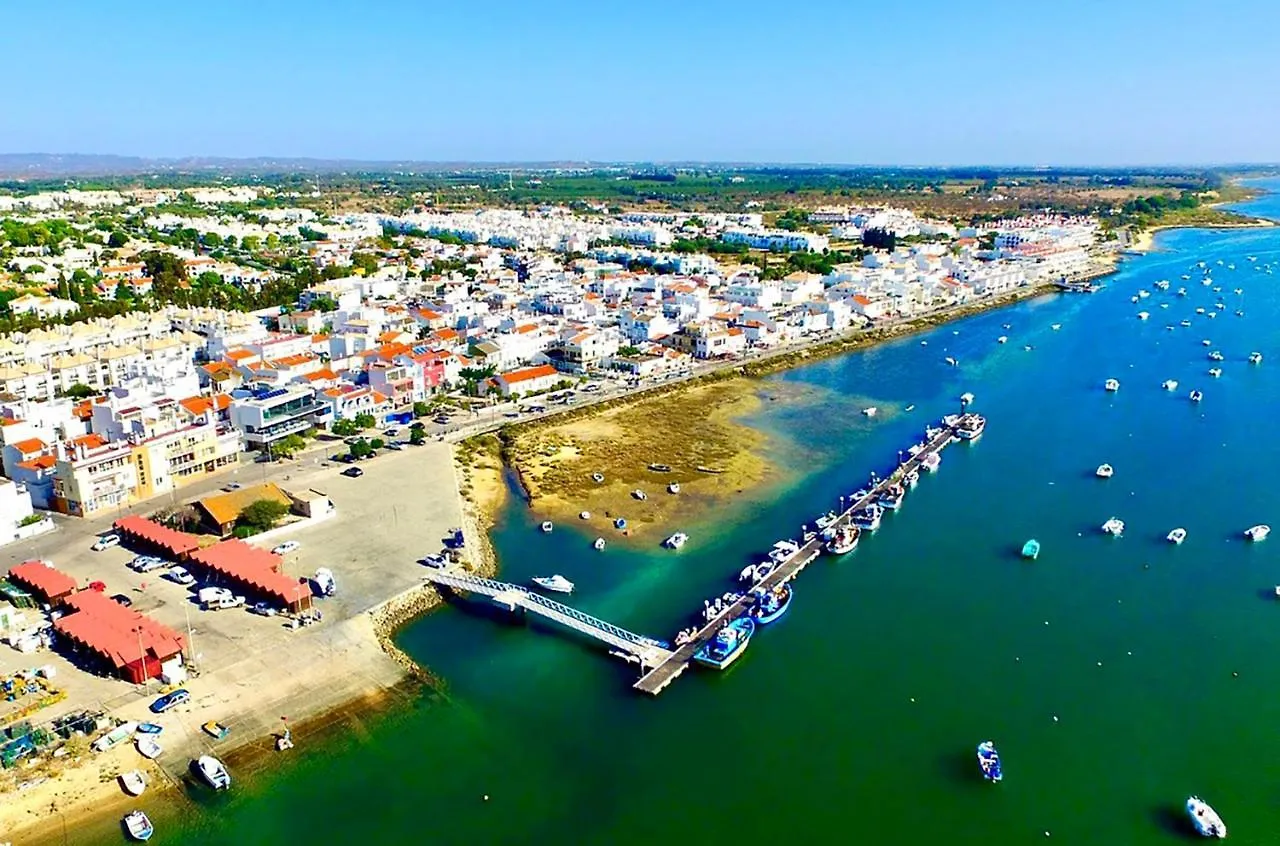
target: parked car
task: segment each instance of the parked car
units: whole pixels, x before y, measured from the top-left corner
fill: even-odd
[[[111,533],[99,537],[90,548],[94,551],[101,551],[119,545],[121,541],[120,535]]]
[[[136,571],[142,573],[146,573],[166,565],[167,561],[159,557],[143,555],[136,558],[130,563],[130,567]]]
[[[342,470],[342,475],[354,478],[362,477],[364,471],[358,467],[352,466]]]
[[[161,696],[151,703],[150,709],[153,713],[160,714],[178,705],[190,701],[190,695],[188,691],[184,689],[179,689]]]
[[[276,608],[265,602],[260,601],[253,604],[249,610],[253,613],[268,617],[276,616],[278,612]]]
[[[222,490],[226,492],[231,492],[239,489],[243,486],[237,482],[232,482],[222,487]]]
[[[386,449],[394,451],[401,451],[404,447],[398,442],[390,442],[385,445]]]
[[[173,567],[164,574],[164,578],[183,586],[190,586],[196,584],[196,579],[186,568],[179,566]]]
[[[384,436],[388,438],[395,437],[398,433],[398,428],[390,428],[384,431]]]
[[[222,610],[237,607],[245,604],[246,601],[244,596],[237,596],[224,595],[202,602],[202,607],[206,610]]]
[[[301,545],[299,541],[290,540],[278,545],[271,550],[271,552],[277,555],[285,555],[293,552],[299,549]]]
[[[131,607],[133,603],[132,599],[128,596],[124,594],[116,594],[111,597],[111,599],[126,608]]]

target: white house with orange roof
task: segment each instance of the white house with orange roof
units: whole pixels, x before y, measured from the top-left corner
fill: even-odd
[[[552,365],[541,365],[509,371],[499,374],[491,379],[488,384],[481,384],[482,391],[490,385],[505,397],[509,397],[514,393],[525,395],[547,391],[564,379],[565,375],[561,373]]]
[[[381,420],[383,415],[393,410],[390,397],[370,387],[357,387],[353,385],[340,385],[321,392],[317,399],[329,408],[329,423],[341,419],[352,419],[361,414],[370,414]]]

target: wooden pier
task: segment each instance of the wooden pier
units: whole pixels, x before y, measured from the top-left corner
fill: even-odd
[[[635,689],[654,695],[660,693],[690,665],[697,650],[709,642],[724,626],[747,613],[757,600],[753,593],[747,593],[706,624],[687,642],[677,647],[638,680]],[[865,495],[848,504],[846,509],[838,515],[832,526],[838,528],[848,525],[855,513],[876,502],[889,487],[914,471],[918,471],[928,455],[939,453],[949,444],[958,439],[957,430],[977,415],[964,414],[945,422],[915,455],[899,465],[893,473],[870,488]],[[824,543],[820,536],[815,536],[803,543],[799,550],[776,567],[754,587],[758,590],[770,591],[793,579],[811,562],[821,554]]]

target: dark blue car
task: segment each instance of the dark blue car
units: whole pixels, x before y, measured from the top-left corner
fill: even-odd
[[[150,705],[150,710],[154,713],[159,714],[190,700],[190,693],[184,689],[179,689],[173,691],[158,698]]]

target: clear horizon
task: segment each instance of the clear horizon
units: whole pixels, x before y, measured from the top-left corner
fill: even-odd
[[[903,9],[815,0],[784,15],[762,3],[708,0],[695,6],[659,0],[640,10],[565,0],[539,6],[494,0],[480,19],[453,5],[429,10],[407,0],[388,0],[373,14],[354,14],[338,3],[262,5],[230,0],[215,12],[150,2],[125,9],[71,0],[61,8],[56,42],[12,36],[47,26],[46,13],[28,6],[8,10],[0,66],[12,81],[0,119],[0,146],[55,155],[113,155],[148,158],[265,158],[473,164],[666,162],[895,167],[1159,167],[1270,163],[1280,160],[1280,114],[1270,104],[1280,73],[1265,42],[1240,37],[1280,25],[1280,6],[1255,0],[1228,0],[1209,15],[1201,4],[1085,0],[1064,16],[1059,8],[984,1],[962,7],[931,0]]]

